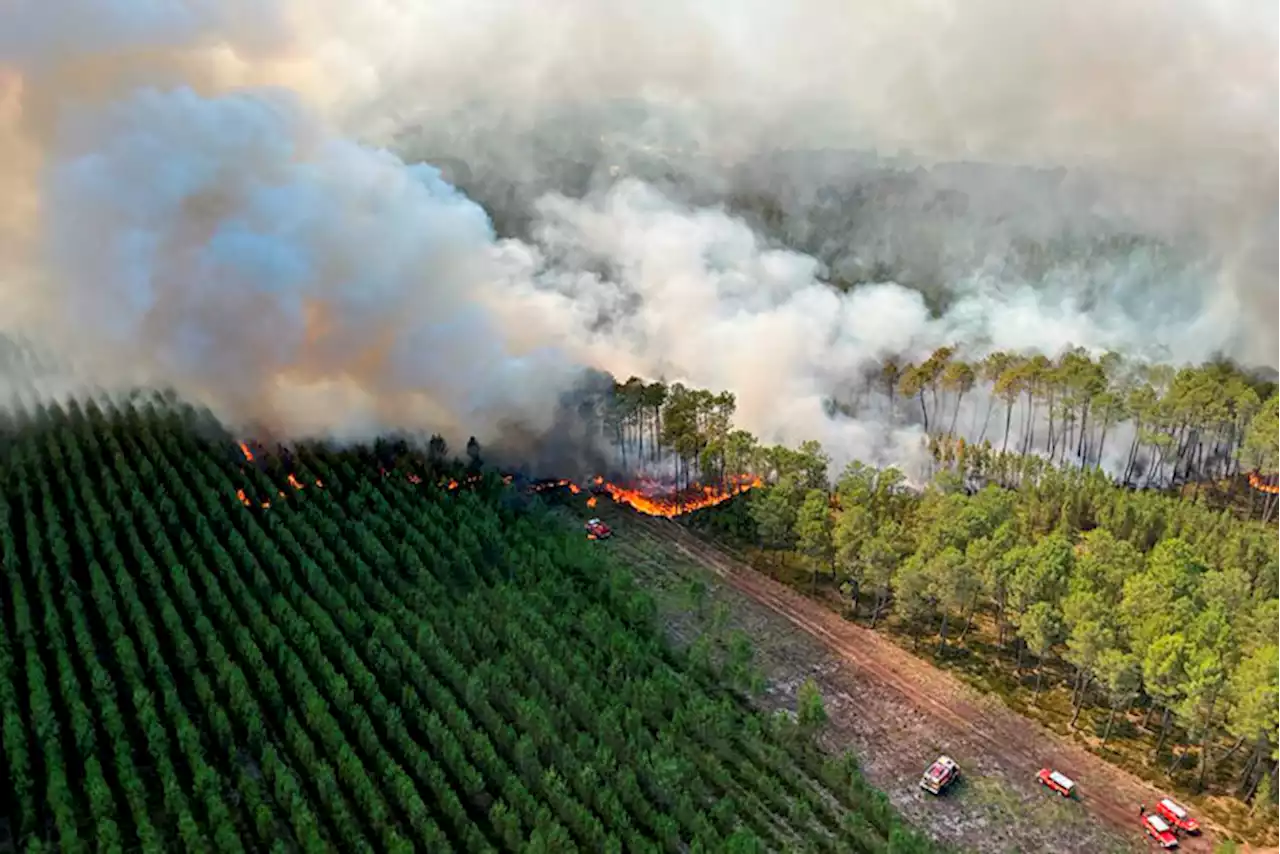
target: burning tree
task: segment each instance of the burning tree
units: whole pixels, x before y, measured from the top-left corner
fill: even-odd
[[[622,383],[615,383],[612,400],[604,410],[606,429],[618,448],[624,468],[634,467],[641,471],[669,465],[674,468],[677,489],[688,488],[696,482],[717,482],[726,486],[730,475],[739,475],[750,470],[746,465],[736,469],[729,465],[730,434],[739,433],[732,450],[740,457],[733,462],[742,465],[741,450],[753,442],[745,432],[732,430],[732,418],[737,405],[733,394],[690,388],[682,384],[645,383],[635,376]]]

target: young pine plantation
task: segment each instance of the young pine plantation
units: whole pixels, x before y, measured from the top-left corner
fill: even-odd
[[[494,474],[464,479],[460,471],[394,467],[383,476],[369,454],[300,447],[290,459],[245,460],[232,437],[212,435],[202,414],[154,398],[121,409],[89,402],[43,406],[6,424],[0,460],[0,721],[0,819],[21,851],[396,852],[933,851],[860,776],[855,761],[819,752],[802,722],[754,714],[714,668],[666,645],[654,623],[654,602],[582,537]]]

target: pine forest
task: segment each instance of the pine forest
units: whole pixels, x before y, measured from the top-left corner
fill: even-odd
[[[866,785],[853,758],[827,756],[811,743],[805,719],[753,713],[712,664],[696,664],[664,642],[654,626],[652,602],[621,567],[608,565],[582,538],[521,499],[496,474],[472,475],[470,488],[450,490],[433,477],[381,477],[361,453],[298,448],[287,465],[248,466],[230,436],[210,440],[205,416],[155,399],[124,407],[74,402],[41,406],[11,423],[4,437],[2,479],[3,630],[0,634],[0,719],[4,720],[0,808],[21,851],[428,852],[933,851],[935,847],[904,826],[882,794]],[[237,490],[263,501],[291,492],[265,511],[236,501]]]

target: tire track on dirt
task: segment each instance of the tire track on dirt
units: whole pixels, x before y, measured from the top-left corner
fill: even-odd
[[[865,674],[902,697],[920,711],[982,746],[1010,772],[1032,777],[1041,766],[1055,766],[1077,780],[1084,791],[1076,795],[1081,805],[1120,831],[1131,835],[1136,832],[1138,803],[1152,804],[1165,795],[1144,781],[1119,769],[1009,709],[988,711],[965,701],[964,696],[973,691],[950,675],[902,651],[871,631],[849,623],[831,611],[762,574],[712,545],[702,541],[673,521],[645,517],[640,520],[648,535],[671,544],[693,560],[709,568],[739,591],[783,616]],[[1207,831],[1203,836],[1181,838],[1181,850],[1206,854],[1212,850],[1212,836]],[[920,682],[939,689],[935,694],[920,687]]]

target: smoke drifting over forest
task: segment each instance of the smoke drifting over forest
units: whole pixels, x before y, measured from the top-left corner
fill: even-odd
[[[518,424],[527,437],[557,426],[562,396],[584,383],[584,367],[735,392],[738,423],[769,441],[821,440],[836,456],[892,462],[919,444],[916,426],[889,425],[875,408],[833,421],[824,404],[879,358],[958,343],[966,354],[1023,347],[1053,354],[1069,344],[1184,362],[1221,354],[1252,364],[1277,367],[1277,11],[1273,4],[1226,2],[1030,4],[1009,0],[968,3],[613,3],[573,0],[550,11],[538,4],[321,2],[18,3],[0,36],[0,284],[1,326],[72,363],[77,378],[109,388],[149,383],[173,387],[235,424],[293,436],[365,437],[391,428],[493,440]]]

